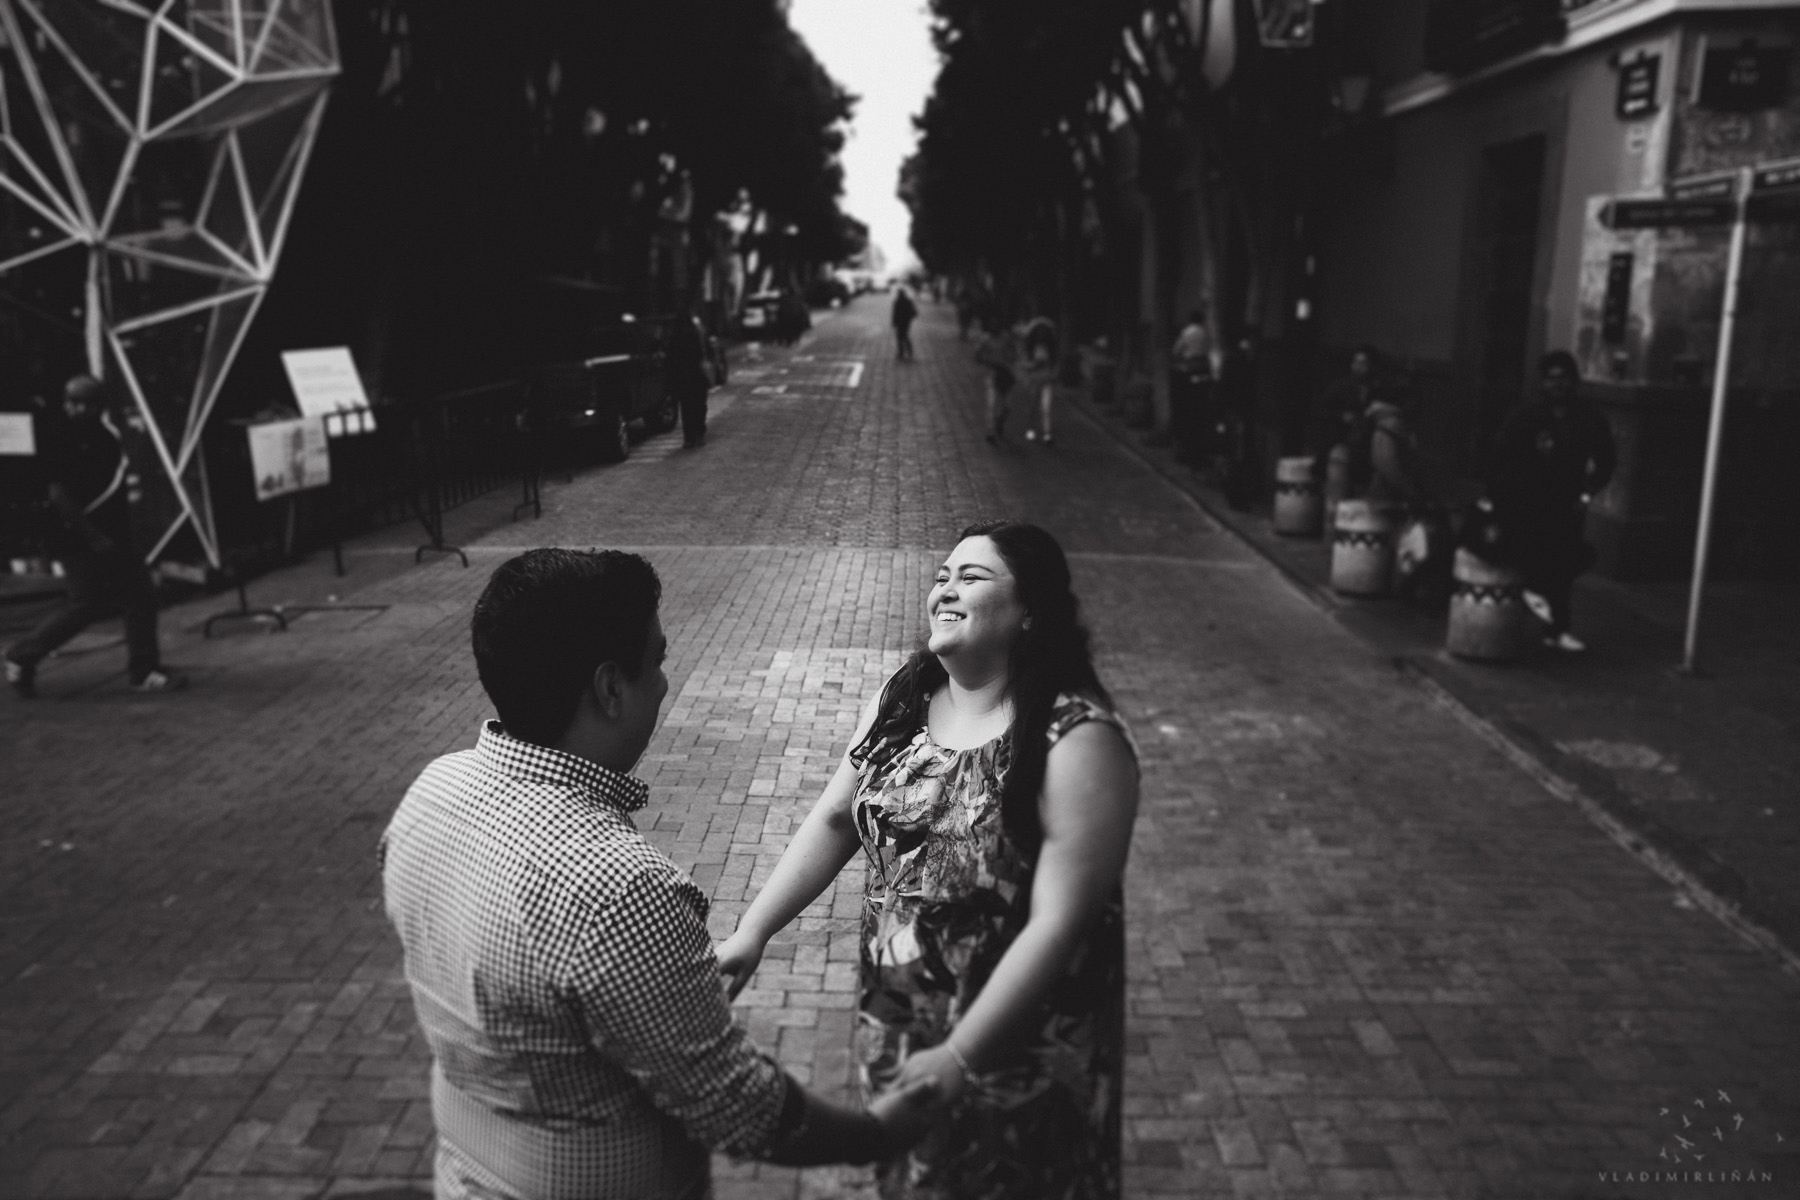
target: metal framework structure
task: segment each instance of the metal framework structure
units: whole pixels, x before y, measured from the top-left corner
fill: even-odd
[[[88,368],[96,376],[116,375],[138,410],[173,496],[175,515],[148,553],[154,561],[186,525],[215,569],[221,562],[200,448],[202,431],[275,270],[338,59],[328,0],[0,0],[0,288],[32,277],[36,295],[54,295],[81,318]]]

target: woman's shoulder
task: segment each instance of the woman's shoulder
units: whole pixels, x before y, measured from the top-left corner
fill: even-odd
[[[1123,737],[1135,760],[1138,756],[1138,748],[1127,722],[1117,711],[1093,697],[1079,693],[1065,692],[1057,696],[1047,731],[1049,742],[1053,745],[1070,731],[1086,723],[1097,722],[1113,727]]]

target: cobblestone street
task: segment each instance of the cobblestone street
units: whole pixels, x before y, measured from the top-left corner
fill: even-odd
[[[766,348],[737,359],[701,450],[682,451],[678,432],[643,440],[628,461],[549,484],[542,518],[469,529],[467,570],[451,556],[411,566],[416,530],[389,531],[348,546],[349,576],[331,581],[328,553],[252,585],[257,603],[325,592],[377,609],[300,614],[285,635],[236,628],[204,641],[199,626],[223,596],[164,612],[164,653],[195,680],[186,694],[149,700],[126,691],[115,647],[46,662],[37,702],[8,702],[0,755],[9,815],[0,860],[0,1196],[214,1200],[429,1196],[432,1143],[425,1057],[381,905],[374,844],[409,780],[433,756],[471,744],[487,709],[465,642],[469,607],[493,566],[528,545],[614,546],[642,551],[663,574],[672,684],[661,727],[640,770],[653,794],[638,823],[714,897],[713,932],[725,936],[834,767],[861,705],[920,635],[929,579],[963,523],[1004,513],[1039,522],[1063,539],[1107,680],[1143,747],[1143,801],[1128,878],[1130,1017],[1125,1141],[1127,1197],[1460,1197],[1800,1195],[1800,985],[1506,758],[1453,707],[1355,638],[1194,503],[1064,404],[1054,445],[982,442],[982,379],[945,306],[925,305],[915,362],[895,363],[879,295],[824,318],[792,351]],[[739,1006],[748,1027],[805,1081],[848,1090],[860,880],[856,866],[771,951]],[[719,1200],[873,1197],[865,1170],[785,1170],[719,1160]],[[1770,1183],[1638,1182],[1656,1172],[1736,1171]]]

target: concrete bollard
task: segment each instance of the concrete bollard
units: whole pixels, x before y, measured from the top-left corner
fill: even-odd
[[[1386,506],[1359,500],[1341,500],[1337,506],[1332,549],[1330,585],[1337,592],[1350,595],[1374,596],[1385,594],[1391,589],[1395,563],[1396,520],[1393,511]]]
[[[1490,662],[1508,662],[1520,659],[1527,653],[1538,635],[1538,622],[1525,603],[1522,575],[1512,568],[1493,564],[1468,551],[1459,549],[1454,557],[1453,584],[1445,649],[1457,657]]]
[[[1281,458],[1276,464],[1273,528],[1276,533],[1287,536],[1316,537],[1321,531],[1322,503],[1318,487],[1313,475],[1315,460],[1309,456]]]

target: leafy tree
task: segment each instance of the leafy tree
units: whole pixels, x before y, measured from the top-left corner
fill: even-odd
[[[698,242],[712,236],[713,214],[744,202],[767,215],[772,226],[797,229],[789,248],[812,261],[829,261],[847,252],[838,157],[854,100],[819,64],[771,0],[336,0],[342,68],[297,213],[288,255],[253,337],[241,391],[280,395],[276,349],[340,341],[356,348],[361,365],[386,391],[416,393],[493,378],[516,362],[525,335],[517,288],[533,274],[593,278],[638,306],[653,301],[648,266],[652,241],[674,227]]]

